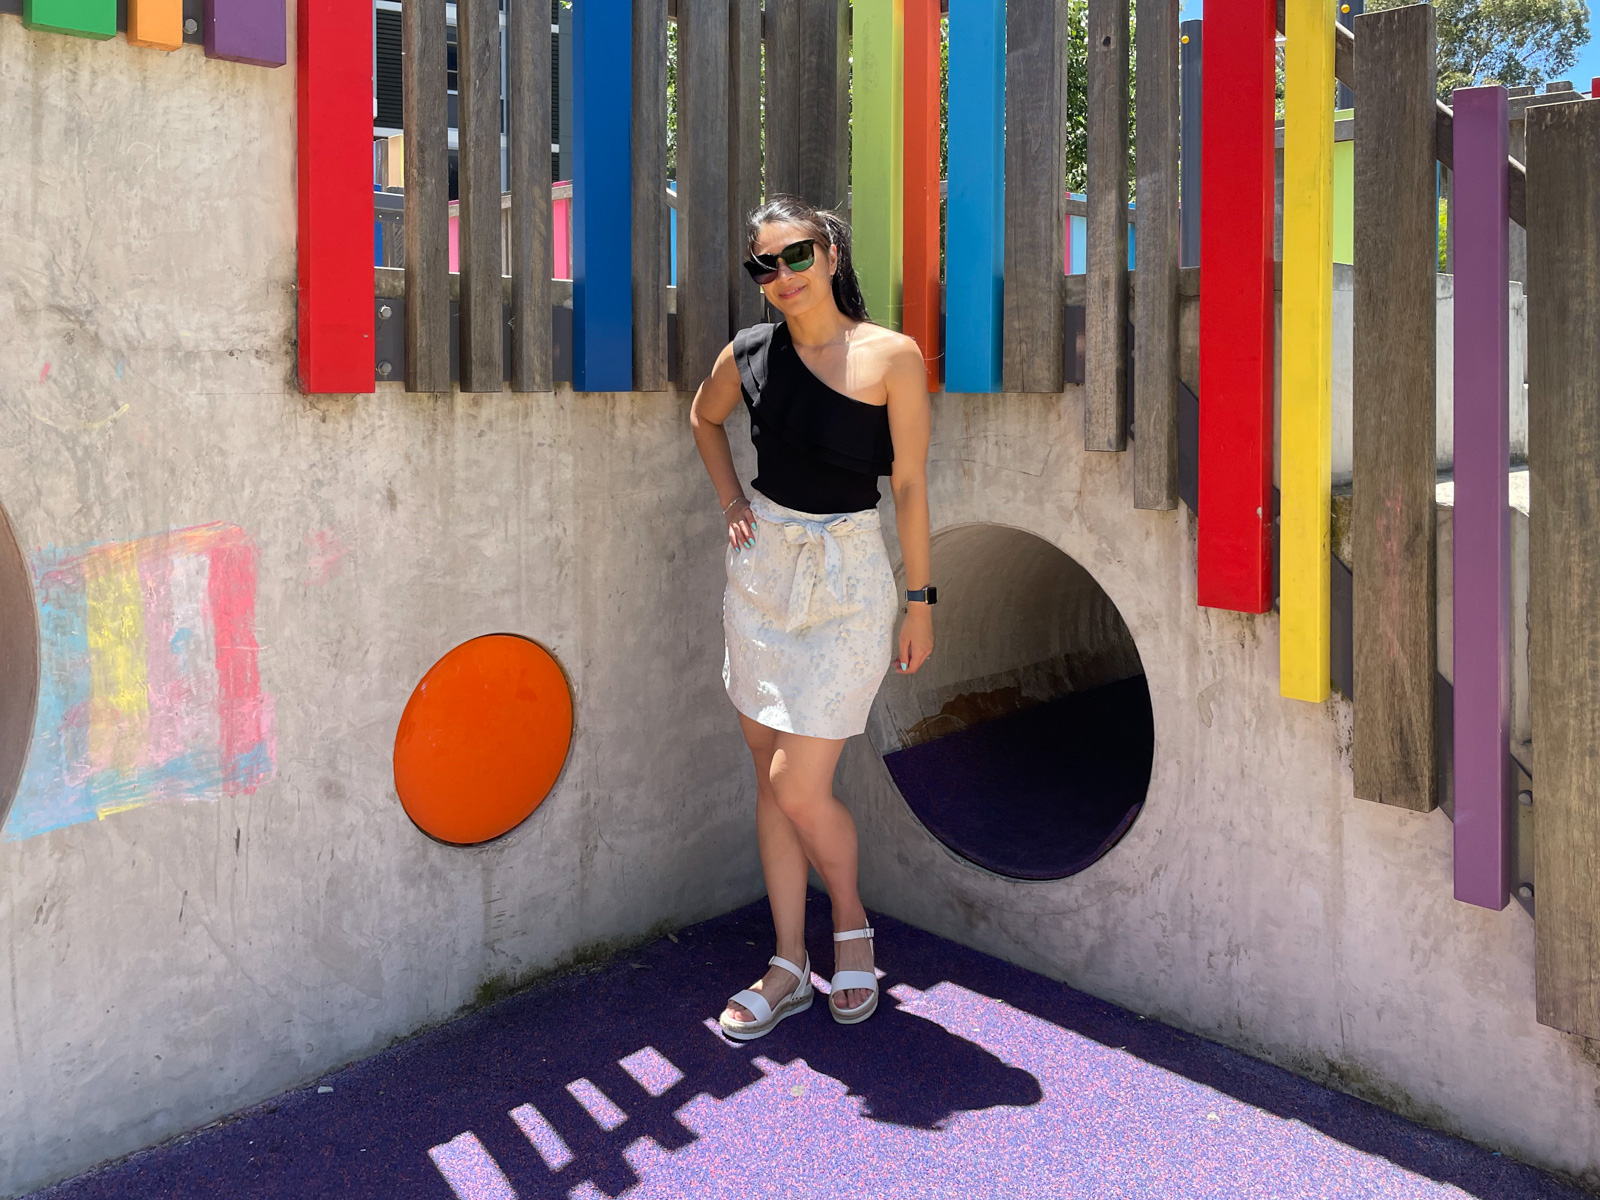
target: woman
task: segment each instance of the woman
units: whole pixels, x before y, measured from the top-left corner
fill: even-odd
[[[887,669],[914,674],[933,650],[926,468],[930,421],[924,362],[914,340],[870,323],[851,262],[848,227],[838,215],[780,195],[750,215],[747,269],[783,320],[742,330],[721,353],[690,410],[694,437],[724,513],[728,536],[724,680],[756,767],[758,843],[775,926],[776,952],[763,979],[731,999],[719,1022],[730,1038],[760,1038],[785,1017],[809,1008],[813,995],[803,927],[809,862],[824,879],[832,902],[836,969],[830,995],[832,1016],[845,1025],[866,1020],[879,1000],[870,930],[857,890],[857,834],[850,812],[831,794],[834,771],[846,737],[863,732],[872,701]],[[909,592],[897,644],[894,627],[899,598],[879,526],[877,477],[889,474]],[[736,474],[724,422],[742,400],[749,406],[758,471],[747,494]]]

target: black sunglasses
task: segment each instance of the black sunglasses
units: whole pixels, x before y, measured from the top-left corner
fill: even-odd
[[[753,254],[742,264],[756,284],[764,286],[776,280],[780,273],[780,264],[787,264],[791,271],[798,274],[811,268],[816,260],[815,239],[804,239],[790,244],[775,254]]]

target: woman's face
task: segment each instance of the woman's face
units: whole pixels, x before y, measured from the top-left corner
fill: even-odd
[[[754,246],[755,253],[775,255],[788,245],[808,238],[814,241],[815,258],[810,268],[797,273],[781,260],[778,277],[761,288],[768,302],[787,317],[797,316],[821,304],[832,305],[832,275],[836,265],[836,250],[814,231],[804,226],[785,223],[769,223],[762,226]]]

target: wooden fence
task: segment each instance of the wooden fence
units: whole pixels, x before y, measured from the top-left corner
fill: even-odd
[[[1592,535],[1600,481],[1600,102],[1472,88],[1447,107],[1435,98],[1434,10],[1422,4],[1352,17],[1346,30],[1325,0],[1241,0],[1200,24],[1178,25],[1176,0],[1137,0],[1138,46],[1128,47],[1129,0],[1089,0],[1087,274],[1065,278],[1066,4],[1053,0],[950,0],[944,280],[937,237],[938,7],[932,0],[859,0],[808,0],[574,0],[571,310],[553,285],[547,15],[536,0],[508,0],[509,89],[499,96],[498,0],[460,0],[460,279],[449,273],[443,0],[407,0],[404,11],[404,288],[386,283],[378,314],[403,306],[404,385],[412,391],[485,390],[548,391],[565,344],[576,391],[693,389],[733,331],[759,314],[756,291],[740,277],[741,217],[764,193],[793,192],[822,205],[851,204],[864,289],[877,320],[912,331],[948,391],[1058,393],[1081,378],[1086,449],[1130,453],[1129,502],[1146,509],[1197,508],[1199,603],[1247,612],[1279,611],[1280,689],[1293,700],[1324,701],[1332,662],[1349,654],[1355,794],[1418,811],[1454,799],[1457,897],[1497,909],[1532,883],[1517,870],[1508,700],[1510,551],[1507,533],[1507,294],[1525,232],[1533,489],[1531,694],[1536,804],[1538,1009],[1544,1022],[1600,1038],[1600,671],[1600,545]],[[1330,547],[1331,288],[1335,80],[1355,96],[1351,199],[1355,288],[1353,529],[1347,562]],[[1456,292],[1453,692],[1438,676],[1435,579],[1435,303],[1440,166],[1451,171]],[[677,284],[671,298],[665,183],[667,28],[677,21]],[[1178,304],[1200,268],[1199,400],[1179,383]],[[1281,263],[1275,261],[1274,37],[1286,43]],[[1129,50],[1140,78],[1134,163],[1139,207],[1134,270],[1127,270]],[[499,185],[501,101],[512,152],[509,200]],[[1275,427],[1274,368],[1282,363],[1281,428]],[[1282,350],[1273,333],[1281,277]]]

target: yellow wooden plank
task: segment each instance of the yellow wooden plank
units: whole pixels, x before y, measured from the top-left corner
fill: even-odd
[[[1332,283],[1334,7],[1330,0],[1286,0],[1282,341],[1280,587],[1280,690],[1284,696],[1314,702],[1325,700],[1329,689],[1329,545],[1331,466]]]

